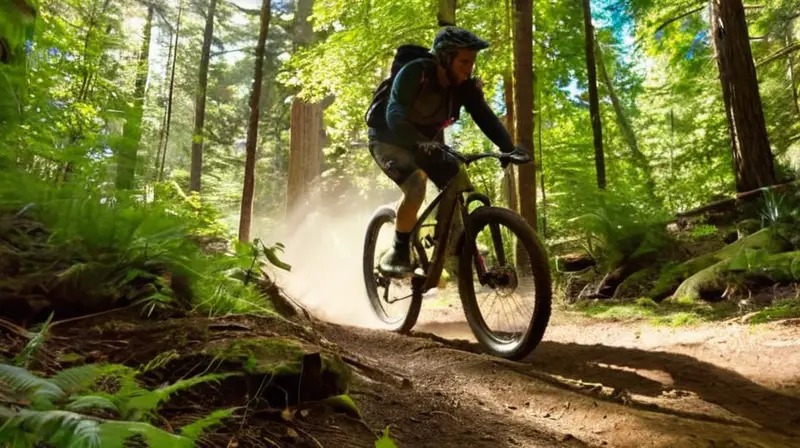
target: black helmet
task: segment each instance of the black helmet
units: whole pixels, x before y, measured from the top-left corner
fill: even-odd
[[[481,39],[473,33],[465,29],[453,26],[448,26],[441,29],[436,35],[433,41],[432,52],[439,53],[462,49],[478,51],[488,48],[491,44]]]

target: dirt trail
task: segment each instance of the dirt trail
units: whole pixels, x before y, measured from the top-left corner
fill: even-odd
[[[711,446],[752,447],[799,447],[800,439],[800,326],[774,324],[754,328],[738,325],[712,325],[674,329],[652,327],[642,323],[604,323],[557,313],[542,345],[526,360],[515,364],[480,354],[474,345],[463,341],[454,343],[430,334],[418,333],[416,337],[401,336],[375,330],[329,325],[323,330],[326,337],[345,348],[369,357],[389,371],[409,378],[415,390],[441,397],[442,402],[457,403],[459,409],[468,409],[472,417],[464,429],[478,430],[494,438],[492,446],[558,446],[564,443],[592,446],[643,447],[702,447]],[[425,321],[432,316],[440,319],[451,313],[424,312],[418,331],[429,331],[445,338],[465,339],[470,330],[452,314],[445,322]],[[400,433],[400,446],[444,446],[434,437],[426,444]],[[414,418],[414,414],[398,417],[398,424]],[[549,435],[550,442],[543,442],[540,435]],[[526,428],[539,436],[524,435]]]
[[[405,390],[398,385],[373,383],[370,390],[380,387],[380,393],[361,396],[366,418],[374,428],[392,424],[400,447],[486,446],[497,447],[515,446],[724,447],[800,447],[800,326],[773,324],[753,327],[721,324],[676,328],[653,327],[641,322],[605,322],[555,313],[543,342],[527,360],[515,364],[477,353],[457,299],[451,294],[428,294],[415,337],[400,336],[374,329],[377,323],[365,297],[361,266],[363,232],[376,203],[364,204],[363,210],[325,216],[325,226],[291,227],[279,238],[287,244],[286,260],[293,266],[292,274],[275,272],[280,284],[318,317],[332,323],[321,327],[326,337],[351,352],[370,357],[370,364],[408,379],[414,387]]]

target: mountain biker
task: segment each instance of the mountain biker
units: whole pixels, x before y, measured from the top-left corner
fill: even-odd
[[[441,190],[459,172],[460,164],[443,143],[443,130],[459,118],[462,105],[484,134],[503,152],[513,152],[518,161],[532,160],[525,150],[515,147],[510,135],[485,100],[480,82],[471,77],[478,51],[489,48],[490,44],[464,28],[449,26],[441,29],[434,38],[431,53],[434,57],[417,59],[406,64],[397,74],[392,86],[386,110],[385,123],[368,129],[370,152],[382,171],[398,185],[404,194],[397,211],[394,245],[380,260],[380,268],[384,273],[401,276],[411,271],[410,233],[416,223],[418,212],[425,198],[427,177]]]

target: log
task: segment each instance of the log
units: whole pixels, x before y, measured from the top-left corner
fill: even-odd
[[[757,189],[745,192],[738,193],[733,197],[713,202],[709,204],[684,212],[677,213],[677,217],[682,218],[698,216],[713,212],[717,213],[733,211],[742,203],[759,197],[761,193],[770,192],[779,192],[792,191],[800,189],[800,180],[795,180],[790,182]]]

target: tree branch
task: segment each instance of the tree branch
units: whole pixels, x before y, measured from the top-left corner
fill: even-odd
[[[260,10],[256,9],[255,10],[251,9],[244,8],[238,5],[232,1],[227,1],[226,3],[243,13],[248,15],[255,16],[259,16],[260,14]]]
[[[677,16],[666,21],[656,28],[653,34],[657,33],[671,24],[693,14],[702,10],[707,6],[704,4]]]
[[[214,57],[229,53],[231,53],[243,51],[251,52],[256,48],[251,46],[252,47],[246,47],[234,49],[227,50],[211,53],[211,57]]]
[[[800,50],[800,42],[795,42],[774,52],[760,61],[755,64],[756,69],[760,67],[776,60],[787,56],[799,50]]]

